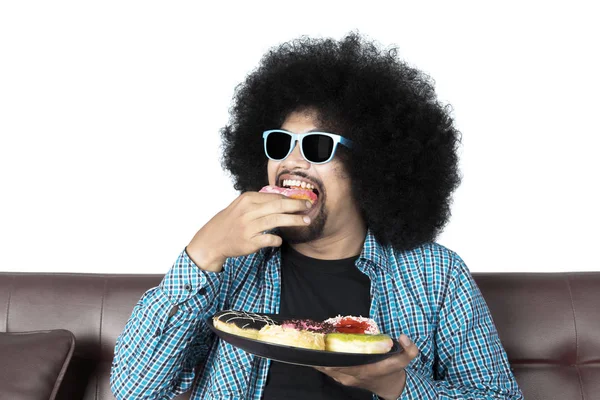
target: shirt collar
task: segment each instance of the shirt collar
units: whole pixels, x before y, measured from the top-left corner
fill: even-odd
[[[389,248],[381,244],[376,238],[370,229],[368,229],[362,252],[359,257],[359,262],[362,262],[369,266],[382,269],[388,273],[392,272],[389,260],[387,255]]]
[[[381,244],[375,237],[371,230],[368,230],[363,247],[363,249],[357,261],[359,263],[361,263],[368,268],[382,268],[386,273],[391,273],[391,267],[387,255],[388,247]],[[265,262],[268,262],[274,255],[279,254],[280,249],[276,247],[270,247],[259,250],[263,255]]]

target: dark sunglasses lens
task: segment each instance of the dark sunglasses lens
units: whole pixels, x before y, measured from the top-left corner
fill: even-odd
[[[290,148],[291,136],[285,133],[279,132],[272,132],[267,136],[266,143],[266,147],[267,155],[271,158],[276,160],[280,160],[284,159],[287,155]]]
[[[306,158],[311,162],[319,163],[327,161],[331,156],[333,149],[334,143],[333,139],[328,136],[319,134],[315,134],[304,137],[302,144],[303,144],[303,151]]]

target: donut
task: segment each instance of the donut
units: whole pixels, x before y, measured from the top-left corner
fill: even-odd
[[[325,340],[325,350],[335,352],[370,354],[380,354],[389,352],[393,345],[393,341],[388,335],[382,334],[367,334],[345,333],[331,333],[326,335]]]
[[[302,199],[307,200],[314,204],[317,200],[317,196],[312,190],[300,187],[293,187],[289,188],[274,186],[265,186],[258,192],[267,193],[271,193],[280,194],[293,199]]]
[[[257,338],[260,328],[264,326],[275,325],[275,322],[270,318],[253,313],[233,310],[228,310],[216,314],[213,318],[213,326],[217,329],[228,333],[253,339]]]
[[[338,315],[337,317],[331,318],[324,321],[325,323],[333,325],[336,331],[340,333],[376,334],[380,334],[380,331],[375,321],[369,318],[350,316],[344,316]]]
[[[323,322],[333,326],[336,333],[331,333],[326,336],[326,351],[353,353],[372,354],[388,353],[393,346],[393,342],[389,336],[381,333],[375,321],[369,318],[350,316],[339,316],[328,319]]]
[[[327,333],[335,332],[333,326],[322,322],[318,322],[310,319],[294,319],[285,321],[280,325],[266,325],[259,331],[257,340],[278,344],[315,350],[325,350],[325,337]]]
[[[288,328],[293,328],[299,330],[304,330],[317,333],[322,333],[324,334],[336,332],[336,331],[333,325],[327,322],[319,322],[309,319],[293,319],[291,320],[287,320],[282,323],[282,326]]]
[[[256,339],[262,341],[270,343],[314,350],[325,350],[325,334],[305,330],[301,330],[291,327],[287,327],[280,325],[266,325],[259,331]]]

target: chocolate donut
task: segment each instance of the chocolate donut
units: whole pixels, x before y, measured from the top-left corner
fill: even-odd
[[[216,329],[233,334],[253,339],[257,338],[259,330],[264,326],[275,325],[275,323],[271,318],[253,313],[233,310],[228,310],[217,313],[213,318],[213,324]]]

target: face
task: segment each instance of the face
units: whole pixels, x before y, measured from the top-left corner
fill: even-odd
[[[297,142],[292,152],[284,161],[268,160],[268,172],[269,184],[275,186],[282,186],[284,179],[300,180],[314,185],[318,192],[317,202],[306,213],[311,219],[311,223],[305,227],[286,227],[280,229],[282,237],[289,243],[304,243],[325,237],[343,233],[344,229],[348,229],[348,222],[357,220],[359,209],[351,194],[351,184],[344,167],[336,155],[330,162],[323,164],[312,164],[303,158]],[[280,128],[295,133],[305,133],[311,131],[321,131],[314,113],[306,112],[294,112],[289,115]]]

